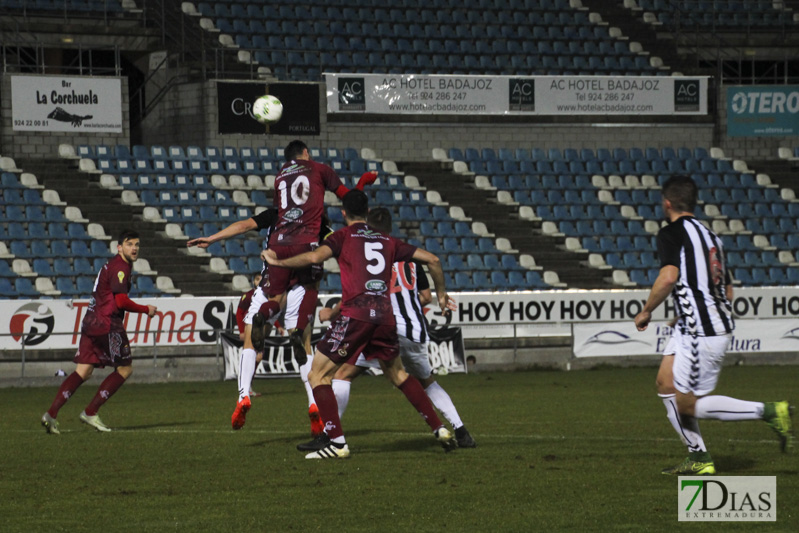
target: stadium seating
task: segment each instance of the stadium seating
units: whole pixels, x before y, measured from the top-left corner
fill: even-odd
[[[799,251],[799,239],[790,240],[797,230],[795,214],[799,213],[799,204],[783,199],[777,187],[745,170],[735,170],[730,160],[710,157],[706,149],[668,148],[661,149],[647,148],[582,150],[544,150],[533,149],[531,153],[499,149],[500,159],[493,152],[472,148],[451,148],[446,152],[450,158],[468,163],[470,169],[479,169],[487,175],[488,183],[500,191],[506,191],[514,201],[533,208],[535,215],[550,225],[543,230],[577,239],[585,250],[602,255],[605,264],[629,274],[629,279],[639,285],[649,286],[656,276],[658,264],[652,253],[656,248],[654,238],[663,217],[660,201],[660,185],[673,173],[689,173],[698,184],[700,204],[695,215],[710,227],[724,223],[721,233],[725,248],[743,276],[735,282],[744,285],[777,285],[787,283],[797,269],[779,260],[773,248],[793,256]],[[518,174],[508,175],[505,170],[519,166]],[[754,275],[755,266],[766,267]]]
[[[799,21],[794,15],[793,10],[782,2],[755,0],[739,0],[726,2],[718,1],[698,1],[676,2],[664,0],[627,0],[623,5],[643,14],[642,19],[652,25],[711,32],[723,31],[728,32],[771,32],[778,28],[796,28]]]
[[[535,74],[667,74],[668,70],[620,35],[615,27],[612,32],[598,14],[574,8],[568,0],[545,2],[513,1],[507,5],[474,0],[458,3],[456,10],[443,4],[434,8],[422,3],[409,5],[401,0],[388,0],[381,4],[366,3],[356,8],[348,4],[280,6],[271,3],[243,5],[224,2],[200,2],[196,6],[184,4],[184,12],[198,14],[213,22],[211,29],[227,35],[226,42],[249,51],[246,57],[269,69],[277,78],[316,81],[324,71],[351,72],[530,75]],[[418,16],[407,17],[391,14],[411,12]]]

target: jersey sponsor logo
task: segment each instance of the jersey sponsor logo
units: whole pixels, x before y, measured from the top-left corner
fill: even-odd
[[[125,277],[125,276],[124,272],[120,271],[117,274],[117,276],[119,280],[120,283],[122,283]]]
[[[300,218],[303,214],[302,209],[296,207],[288,210],[283,216],[283,218],[291,221],[295,221]]]
[[[368,291],[377,292],[384,292],[387,290],[387,286],[385,282],[381,280],[370,280],[365,283],[365,287]]]
[[[32,302],[22,306],[12,315],[9,326],[9,330],[14,340],[19,341],[23,339],[26,346],[31,346],[40,344],[47,340],[52,333],[55,323],[55,319],[53,313],[48,307],[37,302]]]

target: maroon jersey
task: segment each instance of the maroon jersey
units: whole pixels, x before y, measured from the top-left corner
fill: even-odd
[[[357,223],[340,229],[327,238],[323,244],[329,246],[339,261],[342,289],[342,314],[355,319],[373,323],[395,325],[395,320],[390,295],[390,287],[393,263],[400,261],[410,261],[416,250],[416,247],[373,229],[364,223]]]
[[[115,295],[121,293],[129,293],[132,285],[131,274],[132,266],[122,259],[121,255],[117,255],[101,268],[96,279],[91,299],[85,316],[82,323],[82,332],[92,336],[104,335],[112,331],[124,331],[123,320],[125,311],[118,308],[115,299]]]
[[[249,309],[250,305],[255,289],[250,289],[249,291],[243,294],[238,305],[238,310],[244,310],[246,313]]]
[[[275,181],[275,192],[274,201],[278,211],[278,220],[269,239],[269,246],[318,243],[322,215],[324,211],[324,190],[336,191],[342,184],[340,179],[333,169],[326,165],[312,161],[298,160],[288,162],[283,166]]]

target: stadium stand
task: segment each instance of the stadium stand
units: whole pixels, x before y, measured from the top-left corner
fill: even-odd
[[[184,13],[201,18],[201,24],[206,30],[220,32],[220,42],[232,48],[240,48],[245,59],[269,69],[270,73],[281,79],[317,81],[324,71],[350,72],[526,75],[533,74],[636,74],[669,75],[669,69],[661,61],[624,37],[618,28],[610,27],[599,14],[587,12],[580,2],[557,0],[539,2],[511,0],[507,5],[468,0],[453,6],[441,1],[414,9],[399,0],[390,0],[381,5],[364,4],[356,8],[349,2],[333,2],[325,5],[289,6],[267,2],[244,5],[219,2],[182,3]],[[374,32],[363,30],[376,22],[378,37],[367,37]]]

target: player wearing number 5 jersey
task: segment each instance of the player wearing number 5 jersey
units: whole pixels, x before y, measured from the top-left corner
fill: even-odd
[[[343,213],[347,226],[330,235],[318,249],[281,260],[272,249],[267,252],[267,262],[271,265],[289,268],[298,268],[321,263],[331,257],[336,257],[340,267],[342,283],[342,299],[341,314],[329,328],[317,345],[309,378],[330,442],[323,448],[305,455],[308,459],[339,458],[350,456],[341,426],[336,398],[331,386],[332,378],[342,363],[355,361],[362,352],[370,359],[377,358],[388,379],[403,392],[432,429],[436,437],[447,450],[455,446],[452,435],[443,425],[418,380],[405,372],[399,359],[399,345],[394,314],[389,294],[393,262],[417,260],[428,265],[435,286],[437,298],[442,309],[447,309],[449,301],[444,284],[443,272],[438,257],[424,250],[414,247],[368,226],[364,221],[369,208],[366,195],[360,191],[350,191],[343,199]]]
[[[404,369],[420,381],[432,403],[453,426],[458,447],[469,448],[475,447],[476,443],[464,425],[456,408],[449,395],[437,382],[431,370],[428,354],[428,344],[429,336],[423,307],[433,301],[427,277],[418,261],[394,263],[392,269],[392,280],[390,286],[391,300],[399,338],[400,355]],[[354,364],[344,363],[337,372],[331,383],[337,400],[340,418],[342,417],[349,401],[349,397],[352,380],[367,370],[377,366],[376,361],[368,361],[362,353]],[[379,207],[370,210],[366,222],[373,228],[386,233],[391,232],[392,218],[389,210]],[[320,311],[320,319],[326,320],[338,313],[338,305],[332,309],[326,308]]]

